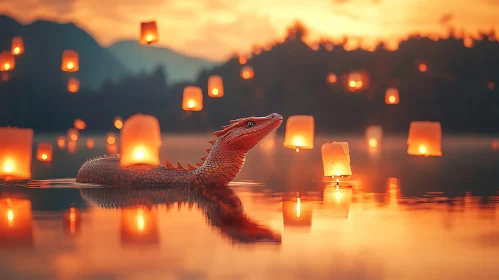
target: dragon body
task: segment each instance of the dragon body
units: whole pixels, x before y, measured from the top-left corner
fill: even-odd
[[[183,186],[202,185],[207,186],[227,184],[235,178],[243,166],[247,154],[260,140],[280,126],[283,120],[281,115],[274,113],[264,117],[250,117],[230,121],[229,125],[223,126],[221,130],[214,133],[217,139],[209,142],[214,146],[206,150],[209,155],[202,157],[196,168],[190,164],[185,169],[179,162],[175,168],[168,160],[165,165],[155,165],[139,164],[128,166],[121,166],[119,154],[92,159],[84,163],[80,169],[76,178],[76,182],[115,186],[157,187],[162,186]]]

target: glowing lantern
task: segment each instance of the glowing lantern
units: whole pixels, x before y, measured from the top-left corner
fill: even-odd
[[[19,246],[24,245],[33,246],[32,213],[31,202],[25,199],[3,198],[0,201],[0,247],[6,247],[19,248]]]
[[[313,149],[314,143],[314,117],[305,115],[298,115],[294,116],[291,116],[287,119],[284,146],[288,148],[295,149],[297,152],[301,149]]]
[[[15,60],[14,55],[7,51],[3,51],[5,52],[0,53],[0,71],[4,72],[11,71],[15,68]]]
[[[11,47],[11,53],[14,55],[20,55],[24,53],[24,45],[22,37],[18,36],[14,36],[16,37],[13,37]]]
[[[292,226],[295,227],[303,227],[310,228],[312,224],[313,204],[311,201],[303,201],[299,196],[295,199],[291,200],[282,200],[283,221],[284,227]]]
[[[94,148],[95,144],[95,142],[92,138],[88,138],[90,139],[87,139],[86,144],[87,148],[91,149]]]
[[[243,65],[247,63],[247,61],[246,57],[242,56],[240,56],[239,58],[239,62],[242,66]]]
[[[324,173],[324,177],[336,177],[351,176],[352,174],[350,163],[349,147],[347,142],[330,142],[322,145],[321,149],[323,165]]]
[[[398,104],[399,102],[399,91],[395,88],[389,88],[386,90],[385,97],[385,103],[388,104]]]
[[[83,120],[79,119],[76,119],[74,122],[74,127],[79,130],[84,130],[86,128],[86,124]]]
[[[332,73],[329,73],[327,77],[327,81],[332,84],[333,84],[337,82],[337,78],[336,74]]]
[[[76,78],[70,78],[68,81],[67,87],[67,91],[71,93],[77,93],[79,91],[80,87],[80,83],[78,79]]]
[[[408,149],[407,151],[409,155],[434,156],[442,156],[441,147],[441,141],[442,135],[441,126],[439,122],[415,121],[416,122],[411,122],[410,127],[408,139]]]
[[[183,101],[182,106],[183,110],[188,111],[198,111],[202,110],[203,106],[203,97],[201,88],[193,86],[188,86],[184,88],[183,97]]]
[[[81,222],[80,221],[80,212],[75,207],[71,207],[71,208],[65,211],[64,210],[63,219],[63,226],[64,232],[68,235],[73,235],[77,233],[80,229]]]
[[[62,136],[60,136],[57,138],[57,142],[59,149],[64,149],[66,145],[66,137]]]
[[[152,21],[148,22],[141,22],[140,38],[139,42],[141,43],[139,44],[150,44],[158,41],[159,39],[158,31],[156,22],[155,21]]]
[[[36,158],[40,161],[44,162],[48,162],[52,161],[52,159],[53,149],[52,144],[44,142],[38,144]]]
[[[209,97],[216,98],[222,97],[224,94],[224,89],[222,77],[217,75],[214,75],[209,77],[208,82],[208,93]]]
[[[159,150],[162,143],[159,122],[155,117],[148,115],[136,114],[125,121],[123,128],[120,133],[121,153],[121,165],[126,166],[136,164],[147,164],[158,165],[160,164],[159,155]]]
[[[352,197],[352,188],[339,188],[334,184],[330,184],[325,187],[323,195],[323,204],[325,208],[332,211],[335,217],[348,218],[349,210]]]
[[[427,64],[423,63],[420,63],[418,66],[419,71],[423,73],[427,71],[428,69],[428,68]]]
[[[123,126],[123,122],[121,117],[115,117],[114,124],[114,125],[119,131]]]
[[[382,127],[378,126],[369,126],[366,130],[366,140],[368,144],[369,147],[374,148],[380,145],[383,135],[383,131]]]
[[[0,128],[0,177],[4,177],[18,179],[29,179],[31,176],[32,143],[33,137],[33,129],[23,129],[6,127],[8,128]]]
[[[139,206],[138,207],[122,209],[121,212],[121,244],[159,244],[159,233],[157,225],[157,216],[155,210]]]
[[[499,150],[499,140],[495,139],[493,140],[492,140],[491,144],[492,150]]]
[[[252,79],[254,76],[254,72],[252,67],[250,66],[244,66],[241,70],[241,78],[247,80]]]
[[[348,75],[347,83],[347,87],[350,91],[354,92],[356,91],[360,91],[366,88],[367,86],[367,76],[368,75],[363,72],[353,72]]]
[[[68,130],[68,141],[70,142],[74,142],[78,140],[79,136],[79,131],[77,129],[73,128],[72,128]]]
[[[106,139],[106,141],[108,145],[112,145],[116,144],[116,134],[112,133],[108,133]]]
[[[73,50],[65,50],[63,53],[62,57],[61,70],[65,72],[75,72],[79,71],[79,56],[77,52]]]

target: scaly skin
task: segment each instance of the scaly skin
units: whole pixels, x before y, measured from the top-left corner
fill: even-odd
[[[190,165],[188,171],[179,164],[177,169],[169,162],[164,166],[140,164],[129,166],[120,166],[120,156],[106,156],[90,160],[83,164],[77,175],[76,182],[97,184],[111,186],[131,186],[142,187],[208,185],[225,185],[234,179],[240,171],[244,163],[247,154],[260,140],[280,126],[283,120],[281,115],[274,113],[264,117],[250,117],[230,121],[230,125],[224,126],[221,130],[214,133],[217,137],[216,141],[212,142],[213,146],[207,157],[202,158],[203,162],[199,163],[197,169]],[[253,126],[247,124],[253,122]]]
[[[152,207],[154,205],[163,204],[170,206],[176,202],[180,204],[186,203],[191,207],[195,204],[201,209],[206,217],[209,224],[220,229],[224,236],[229,236],[234,241],[247,243],[258,242],[270,242],[281,243],[281,238],[280,234],[274,232],[250,220],[243,211],[243,206],[238,196],[229,188],[194,186],[189,187],[171,188],[172,187],[140,188],[116,187],[89,189],[84,189],[80,190],[83,199],[96,205],[102,208],[130,208],[136,206]]]

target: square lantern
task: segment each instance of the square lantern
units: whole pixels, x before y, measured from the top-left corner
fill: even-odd
[[[20,55],[24,53],[24,45],[22,37],[18,36],[14,36],[16,37],[13,37],[11,47],[11,53],[14,55]]]
[[[334,184],[330,184],[325,187],[323,195],[323,202],[324,208],[328,209],[328,214],[332,214],[338,218],[348,218],[349,210],[352,197],[352,188],[339,188]]]
[[[12,71],[15,67],[15,57],[11,53],[7,51],[4,51],[0,53],[0,70],[1,72],[5,72]]]
[[[159,244],[159,235],[157,217],[155,209],[149,209],[145,207],[138,206],[133,208],[126,208],[121,210],[121,242],[123,245],[132,244]]]
[[[68,130],[68,142],[74,142],[78,140],[79,136],[79,132],[76,128],[72,128]]]
[[[52,144],[45,142],[40,142],[37,147],[37,151],[36,156],[37,160],[44,162],[48,162],[52,161],[53,153],[53,149]]]
[[[15,249],[19,249],[22,246],[32,247],[33,243],[32,210],[31,202],[27,199],[5,198],[0,198],[0,248],[10,247]]]
[[[349,147],[347,142],[330,142],[322,145],[321,149],[323,165],[324,173],[324,177],[338,177],[351,176],[352,174],[350,163]]]
[[[157,42],[159,39],[158,31],[156,21],[151,21],[149,22],[141,22],[140,29],[140,41],[139,39],[140,44],[149,44]]]
[[[247,66],[242,67],[241,72],[240,74],[242,79],[247,80],[252,79],[254,76],[254,71],[252,67],[247,65]]]
[[[380,145],[383,137],[383,130],[381,126],[369,126],[366,130],[366,140],[369,147],[374,148]]]
[[[77,52],[73,50],[65,50],[63,53],[62,57],[61,70],[65,72],[75,72],[79,71],[79,57],[78,52]]]
[[[295,149],[297,152],[301,149],[313,149],[314,143],[314,117],[306,115],[295,115],[288,118],[286,122],[286,128],[284,146],[288,148]]]
[[[283,221],[284,227],[298,227],[311,228],[312,224],[313,204],[311,201],[304,201],[299,197],[293,199],[284,199],[283,197],[282,205]]]
[[[182,106],[183,110],[188,111],[198,111],[202,110],[203,106],[203,97],[201,88],[194,86],[188,86],[184,88],[183,97],[183,101]]]
[[[57,139],[57,144],[59,148],[60,149],[64,149],[66,145],[66,137],[64,136],[59,136]]]
[[[6,127],[8,128],[0,128],[0,177],[16,179],[27,179],[31,178],[32,143],[33,139],[33,129],[25,129]]]
[[[442,156],[441,147],[442,132],[441,128],[441,124],[437,122],[419,121],[411,122],[410,127],[408,139],[408,149],[407,151],[409,155],[432,156]]]
[[[114,122],[115,129],[116,127],[119,131],[123,126],[123,122],[122,118],[118,116],[119,117],[115,117]]]
[[[83,120],[79,119],[76,119],[74,122],[74,127],[79,130],[84,130],[86,128],[86,124]]]
[[[80,87],[80,83],[78,79],[76,78],[70,78],[68,81],[67,87],[67,91],[71,93],[77,93],[79,91]]]
[[[158,120],[153,116],[141,114],[136,114],[126,120],[122,129],[120,132],[121,154],[121,166],[127,166],[135,164],[147,164],[158,165],[160,164],[159,155],[159,150],[162,144],[160,128]]]
[[[208,82],[208,93],[209,97],[215,98],[219,98],[223,96],[224,95],[224,91],[223,80],[221,76],[217,75],[213,75],[209,77]]]
[[[385,97],[385,103],[387,104],[394,105],[399,103],[400,98],[398,89],[394,88],[389,88],[386,90]]]

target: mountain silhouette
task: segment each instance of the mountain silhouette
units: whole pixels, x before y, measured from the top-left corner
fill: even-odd
[[[168,76],[168,81],[172,83],[182,81],[194,81],[197,77],[199,71],[204,68],[213,68],[218,63],[206,59],[184,55],[168,48],[148,45],[141,45],[136,41],[120,41],[107,48],[129,69],[135,73],[139,73],[145,71],[149,72],[159,65],[163,66]]]

